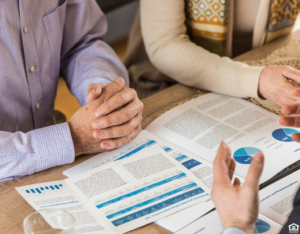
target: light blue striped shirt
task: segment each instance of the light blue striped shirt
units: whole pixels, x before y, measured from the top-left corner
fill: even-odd
[[[112,49],[102,41],[108,27],[105,17],[94,0],[9,0],[0,2],[0,143],[0,180],[10,179],[44,170],[48,168],[74,162],[74,148],[69,128],[67,123],[54,125],[53,110],[59,77],[63,76],[72,94],[76,96],[82,106],[89,101],[86,96],[88,84],[99,83],[107,84],[119,76],[123,77],[127,87],[129,83],[127,71]]]

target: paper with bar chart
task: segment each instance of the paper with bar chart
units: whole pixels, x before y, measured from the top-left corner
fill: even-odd
[[[188,159],[184,165],[176,159],[182,155],[168,147],[159,147],[143,152],[137,153],[129,157],[124,158],[87,171],[63,181],[59,181],[16,188],[19,193],[36,209],[55,207],[64,208],[70,207],[85,208],[85,212],[89,214],[97,224],[101,226],[103,231],[111,231],[114,233],[123,233],[172,214],[183,209],[208,199],[210,189],[190,171],[201,164],[199,161]],[[166,152],[174,152],[172,156]],[[89,233],[83,231],[80,233]]]
[[[61,209],[65,210],[69,212],[75,217],[76,221],[75,233],[104,234],[111,234],[110,230],[106,230],[101,223],[86,204],[86,200],[79,198],[69,186],[63,181],[57,181],[53,182],[49,182],[21,187],[17,187],[16,189],[21,195],[35,210],[48,209]],[[51,211],[48,215],[44,213],[44,217],[51,226],[55,227],[56,224],[52,222],[51,215]]]
[[[93,211],[105,224],[111,230],[115,233],[123,233],[151,222],[171,214],[182,209],[208,199],[210,189],[203,183],[185,167],[159,147],[142,153],[138,153],[134,155],[97,168],[90,170],[68,179],[66,181],[76,194],[89,199],[88,204]],[[105,171],[110,171],[110,178],[114,177],[114,182],[110,180],[104,185],[100,183],[94,184],[90,182],[101,176],[97,175],[100,173],[102,178]],[[110,183],[115,183],[119,181],[115,188],[107,189]],[[93,185],[88,187],[84,184]]]

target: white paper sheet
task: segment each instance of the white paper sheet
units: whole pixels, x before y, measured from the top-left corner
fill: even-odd
[[[293,204],[294,198],[299,188],[300,184],[300,170],[299,170],[285,177],[263,189],[259,191],[260,201],[260,213],[261,213],[282,225],[286,223],[287,219],[293,208]]]
[[[179,231],[175,233],[177,234],[194,234],[198,233],[205,234],[221,234],[223,230],[217,211],[214,211],[194,222],[190,225]],[[256,223],[254,233],[274,234],[279,232],[280,231],[282,227],[281,225],[266,217],[261,214],[259,214],[258,219]]]
[[[237,163],[236,170],[236,174],[243,178],[246,177],[252,157],[256,152],[261,151],[265,154],[265,167],[260,182],[261,183],[266,181],[288,166],[300,159],[300,145],[290,139],[292,134],[300,131],[290,128],[283,128],[278,121],[280,117],[257,106],[251,103],[241,99],[210,93],[197,98],[176,107],[159,117],[148,126],[146,130],[191,152],[211,162],[214,160],[219,145],[221,140],[225,140],[231,149],[234,157]]]
[[[76,219],[76,223],[75,232],[85,234],[85,233],[94,234],[111,234],[112,232],[104,228],[101,224],[96,216],[92,212],[86,204],[87,199],[82,199],[74,193],[64,181],[57,181],[53,182],[49,182],[38,184],[19,187],[15,188],[20,194],[35,210],[48,209],[52,208],[55,209],[61,209],[67,211],[73,215]],[[56,226],[51,222],[51,218],[44,217],[51,226]]]
[[[115,233],[123,233],[157,220],[185,208],[205,200],[209,197],[209,193],[210,189],[186,168],[176,160],[159,147],[155,149],[137,153],[133,156],[122,159],[85,172],[67,179],[66,182],[72,189],[78,195],[89,199],[87,203],[93,211],[103,222],[107,227]],[[107,169],[114,170],[114,174],[119,174],[118,178],[121,178],[127,182],[114,189],[110,189],[106,191],[102,188],[96,189],[97,185],[92,184],[93,180],[96,184],[99,177],[94,174]],[[90,186],[94,187],[91,190]]]
[[[146,131],[142,131],[133,141],[126,145],[114,150],[109,152],[101,153],[87,160],[82,163],[63,172],[63,174],[69,177],[71,177],[75,175],[77,175],[88,170],[99,167],[110,162],[112,162],[123,157],[128,157],[144,150],[153,148],[157,146],[157,143],[150,138]],[[150,134],[151,138],[152,134]]]
[[[102,227],[114,233],[123,233],[144,225],[206,200],[209,198],[210,189],[190,171],[173,157],[160,147],[137,153],[129,157],[124,158],[87,171],[63,181],[59,181],[16,188],[19,193],[36,209],[55,207],[68,210],[75,215],[77,211],[81,212],[78,216],[81,225],[86,225],[85,221],[89,220],[88,226],[100,226],[99,221],[101,220]],[[81,233],[86,233],[84,228]],[[82,228],[80,225],[75,228]]]

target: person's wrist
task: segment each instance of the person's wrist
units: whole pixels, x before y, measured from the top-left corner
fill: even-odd
[[[268,71],[268,66],[266,67],[264,67],[261,72],[259,79],[258,88],[257,93],[259,98],[263,99],[267,99],[266,98],[263,93],[264,92],[263,90],[264,86],[263,88],[265,76],[267,75]]]
[[[80,155],[83,154],[85,153],[80,151],[82,151],[79,143],[80,139],[78,135],[76,133],[76,129],[70,120],[69,122],[67,122],[69,126],[70,131],[73,143],[75,153],[75,157]]]

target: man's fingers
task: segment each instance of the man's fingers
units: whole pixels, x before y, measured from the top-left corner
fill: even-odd
[[[109,139],[118,138],[130,135],[141,123],[142,118],[142,114],[140,113],[139,115],[129,121],[128,123],[121,125],[108,128],[99,130],[95,130],[93,133],[94,138],[97,139]]]
[[[300,117],[283,117],[281,118],[280,118],[279,122],[282,126],[295,127],[300,127]]]
[[[88,86],[87,97],[90,100],[94,100],[98,98],[101,95],[102,89],[104,87],[106,86],[103,84],[98,83],[98,84],[93,83]]]
[[[107,115],[94,120],[92,124],[92,125],[95,130],[98,129],[103,129],[118,125],[120,125],[129,121],[137,115],[138,113],[142,113],[142,111],[143,107],[142,102],[137,99],[136,100],[136,101],[130,103],[123,108]]]
[[[220,145],[215,159],[213,164],[214,184],[217,183],[224,185],[232,183],[231,182],[229,173],[229,169],[227,165],[228,154],[229,148],[223,140]]]
[[[256,153],[253,158],[247,175],[245,182],[243,186],[251,188],[253,191],[257,191],[258,190],[259,180],[263,170],[264,162],[264,155],[260,152],[258,153]]]
[[[133,89],[126,88],[124,89],[115,95],[106,102],[105,102],[98,107],[96,111],[96,115],[97,117],[105,116],[106,115],[121,107],[122,107],[133,100],[137,98],[137,94],[135,90]],[[100,114],[97,115],[97,113],[102,113]]]
[[[298,133],[294,134],[292,136],[293,141],[300,143],[300,134]]]
[[[107,87],[103,88],[103,94],[105,97],[105,101],[107,101],[112,97],[122,90],[124,88],[125,82],[123,78],[119,77],[107,85],[105,86]],[[101,112],[102,111],[97,109],[95,112],[96,117],[100,117],[104,114]]]
[[[300,83],[300,71],[297,70],[291,67],[287,66],[287,68],[286,66],[282,73],[286,78],[296,81],[298,83]]]
[[[141,126],[140,126],[134,130],[129,136],[118,138],[117,139],[105,140],[101,142],[101,147],[104,149],[112,150],[120,147],[127,144],[133,140],[141,131]]]

